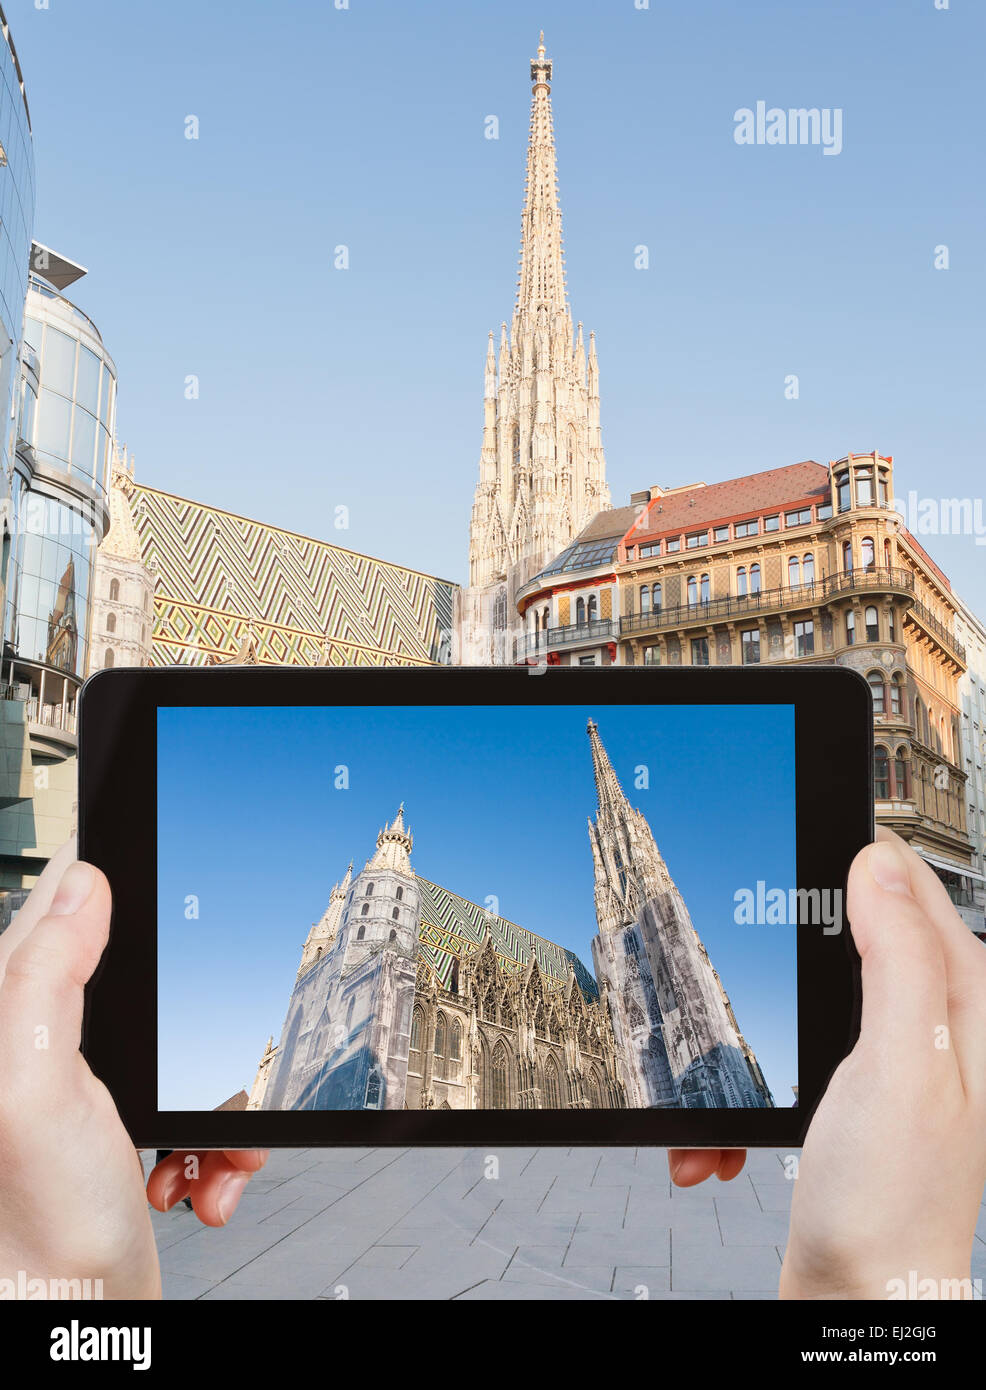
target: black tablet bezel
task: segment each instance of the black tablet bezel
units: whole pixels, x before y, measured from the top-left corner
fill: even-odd
[[[105,871],[114,893],[110,942],[87,992],[82,1047],[92,1069],[105,1082],[136,1145],[151,1148],[228,1148],[335,1145],[648,1145],[683,1147],[798,1146],[832,1072],[859,1034],[859,964],[847,923],[840,934],[826,934],[817,926],[798,926],[799,1104],[768,1110],[209,1111],[157,1111],[156,714],[158,706],[253,706],[571,704],[777,704],[795,707],[798,888],[843,889],[851,859],[873,836],[873,723],[870,691],[862,676],[845,667],[796,666],[772,668],[244,668],[117,668],[92,675],[81,692],[79,740],[79,854]],[[728,759],[738,751],[724,748],[724,793],[728,796]]]

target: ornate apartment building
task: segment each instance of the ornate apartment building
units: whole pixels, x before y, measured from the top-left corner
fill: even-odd
[[[598,934],[592,943],[598,986],[574,954],[417,875],[410,862],[413,841],[402,808],[378,834],[375,852],[354,878],[351,866],[332,890],[326,911],[308,933],[278,1046],[268,1041],[250,1094],[249,1109],[450,1109],[771,1106],[770,1092],[643,816],[628,804],[592,722],[589,728],[598,807],[595,825],[590,821]]]
[[[551,104],[552,62],[546,58],[542,33],[536,59],[531,61],[532,101],[518,289],[509,333],[502,324],[498,358],[490,332],[485,369],[483,441],[470,529],[468,586],[460,597],[457,653],[462,664],[499,664],[513,661],[517,590],[610,503],[600,431],[598,366],[594,335],[589,335],[588,356],[581,322],[575,331],[567,298]]]

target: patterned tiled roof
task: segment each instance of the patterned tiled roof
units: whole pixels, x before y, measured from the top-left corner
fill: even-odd
[[[153,664],[197,663],[234,656],[246,638],[253,638],[258,664],[323,665],[422,665],[448,659],[455,588],[454,583],[144,486],[132,487],[131,505],[143,562],[155,570],[156,578]]]
[[[449,987],[453,960],[462,958],[484,942],[489,932],[494,948],[505,970],[521,971],[535,957],[541,972],[558,982],[566,982],[572,969],[584,996],[591,1001],[598,996],[596,981],[574,953],[507,920],[490,913],[484,908],[418,875],[417,882],[422,898],[419,950],[444,987]]]
[[[702,485],[654,498],[650,503],[642,524],[626,536],[627,544],[634,544],[664,535],[676,535],[716,523],[721,523],[801,504],[830,500],[829,469],[813,461],[807,461],[709,485]]]

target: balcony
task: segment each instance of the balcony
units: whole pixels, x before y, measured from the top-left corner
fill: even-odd
[[[550,628],[526,635],[518,644],[517,659],[524,659],[537,655],[542,656],[565,647],[589,643],[611,641],[617,637],[617,622],[612,619],[599,619],[590,622]]]
[[[675,605],[646,613],[624,616],[620,622],[621,635],[664,630],[727,621],[731,619],[808,608],[837,596],[857,593],[894,591],[909,595],[914,593],[914,576],[910,571],[899,569],[870,568],[835,574],[802,585],[780,587],[740,596],[732,596],[700,602]]]
[[[914,619],[930,633],[964,665],[966,664],[966,651],[964,646],[930,611],[920,600],[915,599],[908,610],[907,616]]]

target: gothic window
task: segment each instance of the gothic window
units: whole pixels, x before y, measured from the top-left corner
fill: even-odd
[[[397,886],[395,895],[397,901],[401,901],[403,898],[403,887]]]
[[[597,1076],[594,1070],[587,1075],[585,1086],[585,1094],[590,1108],[595,1109],[601,1108],[599,1085]]]
[[[494,1047],[490,1063],[489,1109],[510,1109],[510,1066],[508,1052],[501,1040]]]
[[[115,633],[116,629],[116,614],[112,611],[107,614],[106,621],[106,631],[109,633]]]
[[[493,1022],[498,1022],[498,1012],[496,994],[491,988],[487,994],[483,1006],[483,1016],[486,1021]]]
[[[358,930],[357,935],[357,940],[363,940],[365,937],[365,925],[361,925]]]
[[[365,1109],[379,1109],[381,1098],[381,1077],[379,1072],[375,1067],[370,1073],[367,1084],[365,1103]]]
[[[542,620],[542,624],[545,631],[547,631],[549,624],[549,608],[545,607],[543,611]]]
[[[446,1045],[447,1029],[445,1016],[439,1012],[437,1020],[434,1047],[434,1075],[436,1079],[444,1079],[445,1075]]]
[[[366,885],[366,897],[372,896],[374,889],[374,884],[371,882]]]
[[[104,667],[108,669],[113,667],[115,658],[114,651],[112,648],[108,647],[105,651],[104,660]]]
[[[557,1109],[561,1107],[560,1089],[558,1071],[557,1067],[553,1059],[549,1059],[545,1065],[543,1077],[544,1108]]]
[[[514,469],[519,468],[520,462],[520,433],[519,426],[515,425],[512,434],[512,452]]]
[[[119,579],[114,578],[110,581],[109,590],[109,599],[112,601],[119,601],[120,591]]]
[[[370,904],[367,902],[363,902],[361,909],[361,916],[366,917],[369,912]]]
[[[396,905],[392,911],[392,920],[399,920],[399,909]]]
[[[631,1029],[636,1029],[645,1025],[645,1019],[642,1011],[636,1001],[632,1001],[628,1010],[628,1024]]]
[[[422,1042],[424,1030],[424,1019],[421,1007],[416,1005],[413,1009],[411,1030],[408,1068],[409,1072],[420,1075],[422,1071]]]
[[[461,1024],[458,1019],[453,1019],[449,1029],[448,1057],[450,1061],[457,1062],[461,1060],[462,1031]]]

